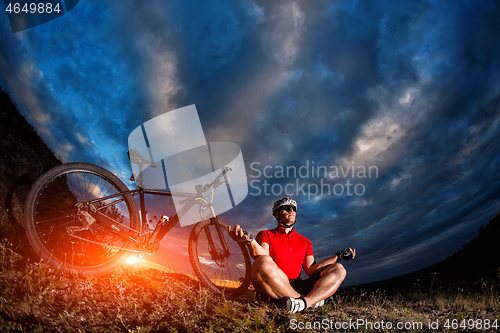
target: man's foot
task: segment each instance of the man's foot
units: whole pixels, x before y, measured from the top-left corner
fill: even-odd
[[[288,297],[283,297],[282,299],[281,297],[282,307],[291,314],[305,310],[307,307],[307,303],[304,298],[299,298],[295,299]]]
[[[334,297],[333,295],[326,298],[326,299],[316,303],[311,306],[311,308],[316,308],[321,307],[327,304],[333,304],[334,302]]]
[[[324,304],[325,306],[325,300],[322,300],[312,305],[311,308],[315,308],[322,307]]]

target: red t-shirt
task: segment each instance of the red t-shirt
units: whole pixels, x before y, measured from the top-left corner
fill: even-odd
[[[307,238],[297,233],[294,229],[287,235],[283,228],[277,227],[276,229],[270,230],[264,230],[259,232],[256,237],[256,241],[260,244],[266,242],[269,246],[269,254],[270,256],[281,270],[286,274],[289,279],[294,279],[299,277],[304,260],[306,256],[313,255],[312,244]]]

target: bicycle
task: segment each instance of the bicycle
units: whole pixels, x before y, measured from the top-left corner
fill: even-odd
[[[65,271],[76,273],[99,274],[107,272],[122,264],[131,252],[136,254],[141,261],[145,254],[155,254],[159,249],[159,243],[166,235],[193,206],[198,205],[201,219],[192,229],[188,242],[188,249],[191,265],[200,282],[214,292],[236,298],[248,289],[251,280],[250,271],[251,264],[248,252],[244,245],[233,240],[228,234],[227,224],[218,218],[210,201],[206,200],[224,181],[225,174],[232,170],[225,166],[211,184],[196,185],[193,193],[174,193],[186,199],[181,201],[182,207],[173,217],[163,216],[152,231],[148,226],[145,198],[146,194],[166,196],[173,196],[173,191],[144,189],[142,171],[144,166],[157,167],[154,163],[141,156],[139,152],[132,149],[128,154],[132,163],[139,165],[139,175],[132,174],[131,180],[136,180],[137,188],[131,190],[116,176],[107,170],[95,165],[84,163],[69,163],[58,166],[46,172],[33,185],[26,199],[24,225],[29,243],[37,254],[48,263]],[[135,196],[139,196],[140,212],[135,199]],[[205,216],[208,210],[209,216]]]

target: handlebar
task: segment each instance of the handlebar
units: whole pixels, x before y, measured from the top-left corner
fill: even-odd
[[[211,187],[215,185],[214,189],[220,185],[222,183],[219,183],[220,179],[228,172],[233,170],[232,169],[226,166],[223,170],[215,179],[212,183],[204,185],[204,191],[206,191],[210,189]]]
[[[226,175],[225,174],[233,170],[228,166],[224,167],[222,171],[211,183],[202,185],[201,184],[197,185],[195,185],[196,194],[192,196],[181,201],[180,200],[181,205],[186,203],[193,197],[202,196],[204,192],[206,192],[212,188],[213,186],[213,190],[214,190],[223,183],[219,180]]]

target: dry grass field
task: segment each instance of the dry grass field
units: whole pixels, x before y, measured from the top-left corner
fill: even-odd
[[[5,332],[271,332],[394,332],[398,331],[417,332],[465,331],[490,332],[498,331],[500,308],[498,279],[490,281],[477,281],[464,285],[445,288],[415,284],[408,290],[390,289],[386,290],[374,289],[369,290],[349,288],[340,291],[331,302],[321,308],[291,315],[272,305],[256,303],[253,291],[235,300],[230,300],[216,296],[199,286],[196,281],[186,276],[166,273],[153,269],[140,270],[133,272],[120,269],[110,274],[102,276],[76,276],[58,271],[41,262],[31,263],[13,251],[5,239],[0,246],[0,331]]]

